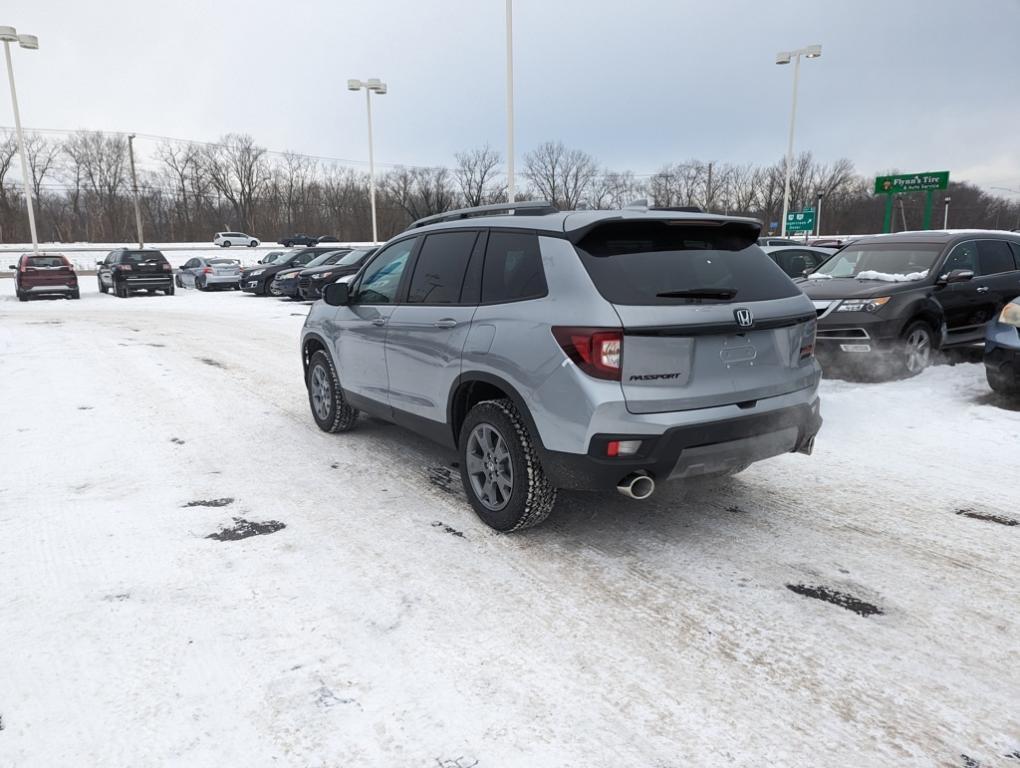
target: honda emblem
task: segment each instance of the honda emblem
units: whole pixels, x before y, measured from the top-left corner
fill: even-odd
[[[745,308],[735,309],[734,314],[737,324],[742,328],[750,328],[753,324],[753,315],[750,309]]]

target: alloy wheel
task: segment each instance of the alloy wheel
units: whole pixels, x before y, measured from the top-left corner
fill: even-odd
[[[332,384],[328,373],[321,365],[317,365],[312,369],[311,380],[311,392],[313,408],[320,421],[324,421],[329,417],[332,404]]]
[[[921,372],[928,366],[931,358],[931,342],[930,335],[922,328],[916,328],[908,334],[905,343],[905,365],[909,373],[914,374]]]
[[[502,510],[509,502],[513,489],[514,478],[512,461],[508,445],[499,431],[492,424],[480,423],[472,431],[468,439],[466,454],[466,469],[473,491],[480,502],[488,509],[494,511]]]

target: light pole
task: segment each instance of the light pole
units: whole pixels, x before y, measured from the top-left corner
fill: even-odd
[[[949,208],[951,200],[951,196],[947,195],[944,199],[944,219],[943,230],[948,229],[948,216]]]
[[[38,243],[32,198],[32,189],[29,177],[29,169],[19,111],[10,48],[11,42],[16,42],[23,48],[31,50],[38,50],[38,38],[33,35],[24,34],[18,35],[14,27],[0,26],[0,39],[3,43],[10,88],[16,131],[18,140],[23,182],[28,214],[31,239],[34,253],[38,254]]]
[[[372,127],[371,96],[373,92],[379,95],[384,95],[387,91],[387,85],[376,78],[372,78],[365,81],[354,79],[348,79],[348,90],[357,91],[364,89],[366,93],[366,98],[368,129],[368,140],[370,175],[370,198],[373,242],[378,243],[377,226],[375,181]]]
[[[816,198],[817,198],[815,215],[816,219],[816,236],[820,238],[821,232],[821,219],[822,203],[824,194],[821,190],[816,193]]]
[[[507,202],[515,202],[514,132],[513,68],[512,0],[506,0],[506,92],[507,114],[507,176],[508,180],[507,195]]]
[[[786,222],[789,206],[790,187],[793,155],[794,131],[796,114],[800,59],[803,56],[807,58],[817,58],[821,56],[821,45],[811,45],[803,48],[787,52],[781,52],[776,55],[776,65],[783,65],[788,64],[793,60],[794,67],[793,93],[786,163],[782,219],[781,224],[781,236],[786,236]]]
[[[138,190],[133,149],[133,142],[135,134],[128,135],[129,149],[130,169],[131,173],[135,215],[138,240],[140,249],[144,248],[144,243],[142,221],[139,204]]]

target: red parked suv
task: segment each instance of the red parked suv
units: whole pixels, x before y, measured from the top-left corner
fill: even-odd
[[[62,295],[71,299],[79,299],[80,295],[77,276],[72,265],[62,253],[39,253],[37,254],[23,254],[16,265],[9,266],[15,271],[15,288],[18,299],[26,302],[31,296],[48,295]]]

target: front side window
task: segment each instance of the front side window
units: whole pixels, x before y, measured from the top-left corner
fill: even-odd
[[[947,258],[941,270],[941,274],[947,274],[955,270],[967,270],[978,273],[978,249],[976,241],[966,241],[955,246]]]
[[[409,290],[408,303],[433,304],[454,304],[459,302],[466,271],[477,236],[477,232],[451,232],[430,235],[426,237],[416,263]]]
[[[1011,251],[1008,244],[1004,241],[998,240],[980,240],[978,244],[978,264],[979,268],[976,274],[981,275],[993,275],[1011,271],[1015,268]]]
[[[491,303],[526,300],[546,296],[547,288],[537,235],[529,233],[494,232],[489,235],[482,280],[482,303]]]
[[[357,289],[353,303],[368,304],[387,304],[395,301],[405,267],[416,242],[416,238],[409,238],[384,249],[367,268]]]

